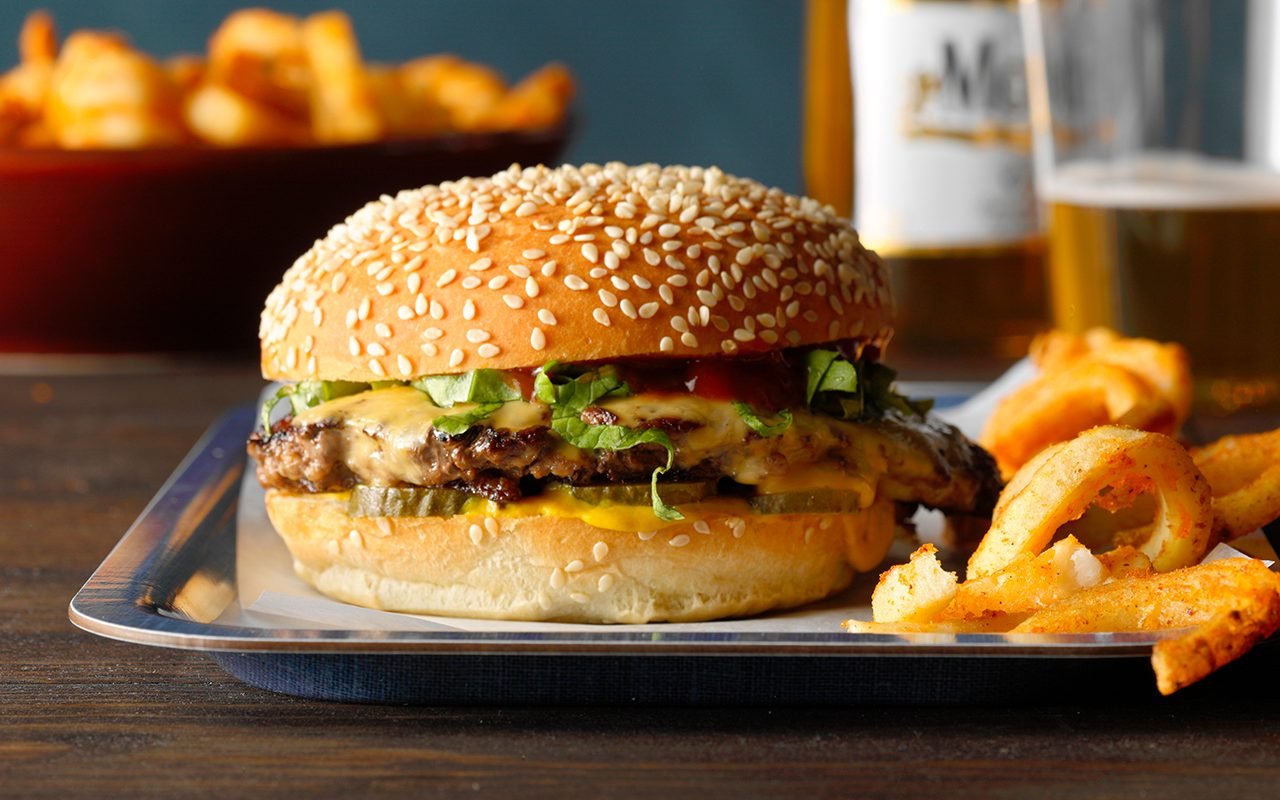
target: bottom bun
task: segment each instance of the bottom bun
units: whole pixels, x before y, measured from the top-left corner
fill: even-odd
[[[622,532],[594,527],[572,516],[350,517],[344,495],[299,495],[270,490],[265,500],[269,517],[292,553],[296,573],[318,590],[338,600],[383,610],[467,617],[607,623],[697,621],[754,614],[816,601],[848,586],[855,571],[868,571],[882,560],[892,542],[894,527],[893,503],[884,500],[857,514],[795,514],[767,515],[707,513],[678,522],[649,533]]]

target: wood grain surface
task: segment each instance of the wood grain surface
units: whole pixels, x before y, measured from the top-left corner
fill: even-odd
[[[251,399],[260,384],[252,368],[211,364],[184,367],[110,362],[111,374],[0,375],[0,796],[17,797],[487,795],[510,797],[942,797],[1267,797],[1280,795],[1280,713],[1273,646],[1174,698],[1118,697],[1099,686],[1099,703],[1057,705],[1049,687],[1042,707],[933,709],[421,708],[337,705],[275,695],[241,685],[200,654],[114,643],[76,630],[66,619],[66,604],[206,426],[227,406]]]

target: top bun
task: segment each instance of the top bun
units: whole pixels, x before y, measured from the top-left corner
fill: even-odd
[[[512,168],[488,178],[467,179],[405,191],[369,204],[332,229],[292,266],[268,298],[260,323],[261,368],[268,379],[370,381],[462,372],[475,368],[519,369],[539,366],[550,359],[579,362],[626,357],[686,358],[766,352],[780,348],[847,340],[884,347],[892,333],[892,304],[885,265],[828,206],[710,168],[609,165]]]

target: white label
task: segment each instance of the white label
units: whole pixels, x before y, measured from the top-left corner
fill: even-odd
[[[1011,244],[1035,235],[1038,227],[1030,153],[1022,40],[1015,3],[880,0],[851,0],[849,17],[855,112],[855,224],[867,245],[891,254],[895,251]]]

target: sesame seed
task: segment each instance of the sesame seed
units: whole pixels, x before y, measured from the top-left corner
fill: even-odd
[[[466,276],[461,282],[462,287],[466,289],[474,289],[480,286],[482,282],[482,279],[476,276]]]
[[[357,357],[361,355],[362,349],[361,343],[353,336],[349,338],[349,352],[353,357]]]
[[[611,323],[609,316],[605,310],[601,308],[595,308],[592,313],[593,318],[602,326],[609,327]]]
[[[580,592],[571,592],[569,596],[571,600],[580,604],[585,604],[589,602],[590,598],[587,594]]]
[[[451,268],[443,273],[441,275],[437,280],[436,285],[438,287],[444,287],[453,281],[457,276],[457,271]]]
[[[637,531],[637,536],[643,541],[648,541],[654,538],[656,534],[656,531]]]
[[[669,545],[675,547],[684,547],[690,543],[691,539],[687,534],[678,534],[670,539],[668,542]]]
[[[658,234],[664,238],[670,238],[679,234],[681,230],[680,226],[673,223],[665,223],[658,227]]]
[[[679,250],[684,244],[678,240],[669,240],[671,241],[664,242],[661,247],[664,252],[673,253]]]
[[[607,269],[603,267],[594,267],[588,271],[589,277],[598,280],[608,275],[609,273]]]
[[[469,537],[473,544],[477,546],[482,543],[484,535],[484,529],[478,524],[472,524],[469,528]]]
[[[508,266],[508,270],[511,274],[520,279],[527,279],[531,274],[530,268],[522,264],[513,264]]]
[[[674,300],[674,294],[670,286],[663,284],[658,287],[658,294],[663,301],[669,305],[673,304]],[[671,276],[674,277],[684,277],[682,276]]]
[[[582,245],[581,250],[583,257],[593,264],[598,262],[599,258],[599,251],[595,244],[589,242]]]
[[[671,327],[678,332],[685,333],[689,331],[689,326],[685,319],[679,315],[671,319],[670,322]]]
[[[436,327],[428,327],[422,334],[423,339],[434,340],[441,338],[444,334],[442,330]]]
[[[643,257],[648,264],[655,267],[661,263],[661,256],[655,251],[648,248],[643,248]]]
[[[412,375],[413,371],[412,361],[403,355],[399,355],[397,358],[397,364],[400,372],[403,376],[408,377]]]
[[[674,340],[669,336],[663,336],[659,344],[660,351],[665,352],[672,352],[674,349]]]
[[[563,281],[567,288],[574,291],[582,291],[589,288],[587,282],[578,276],[571,274],[564,276]]]
[[[420,347],[421,351],[430,357],[434,357],[438,354],[438,350],[437,346],[429,342],[424,342]]]
[[[345,273],[340,272],[335,274],[331,281],[330,288],[333,293],[339,293],[346,283],[347,277]]]
[[[586,566],[583,561],[576,559],[565,565],[564,570],[567,573],[572,573],[580,571]]]
[[[562,233],[551,235],[548,240],[551,245],[560,245],[568,242],[571,238],[570,236]]]
[[[406,281],[406,285],[409,293],[413,294],[418,292],[421,286],[421,276],[417,273],[412,273]]]
[[[491,337],[488,331],[476,328],[472,328],[467,331],[465,335],[468,342],[475,343],[480,343],[488,341]]]
[[[544,263],[541,268],[541,274],[545,277],[551,277],[555,275],[558,266],[558,262],[554,260],[551,260]]]
[[[516,209],[515,213],[517,217],[526,217],[533,214],[537,211],[537,207],[534,203],[525,201]]]
[[[483,271],[492,267],[493,263],[492,258],[484,257],[471,263],[468,268],[471,271]]]
[[[377,342],[371,342],[366,347],[366,352],[370,355],[379,357],[387,355],[387,351],[384,346]]]
[[[384,323],[377,323],[375,326],[375,332],[379,337],[386,338],[390,338],[392,334],[390,327]]]
[[[524,306],[524,299],[518,295],[510,294],[505,294],[502,298],[505,304],[512,309],[518,309]]]
[[[609,552],[608,544],[602,541],[597,541],[593,547],[592,551],[593,557],[596,562],[601,562],[605,560]]]
[[[532,348],[537,351],[540,351],[544,349],[546,345],[546,338],[544,332],[539,328],[536,327],[532,329],[530,336],[530,344]]]
[[[679,274],[672,275],[667,278],[667,283],[679,287],[683,287],[688,285],[688,279],[685,275]]]
[[[534,260],[543,258],[546,254],[544,250],[538,249],[527,249],[522,252],[522,257],[528,260]]]
[[[614,307],[618,305],[618,299],[616,295],[610,291],[605,289],[600,289],[597,293],[600,300],[606,307]]]
[[[698,520],[693,523],[693,528],[698,534],[709,535],[711,531],[708,523],[704,520]]]
[[[560,567],[555,567],[551,573],[549,582],[552,589],[558,590],[563,588],[567,582],[567,578],[564,572]]]
[[[537,314],[538,320],[547,325],[554,326],[558,323],[556,317],[550,310],[544,308],[538,310]]]
[[[369,360],[368,365],[369,369],[375,374],[381,377],[386,375],[385,370],[379,360],[375,358]]]
[[[525,293],[530,298],[536,298],[540,293],[540,287],[538,283],[532,276],[526,278],[525,283]]]
[[[664,260],[668,267],[674,270],[681,271],[685,269],[685,264],[673,255],[668,255]]]
[[[605,266],[609,269],[617,269],[620,265],[620,260],[617,254],[610,250],[604,254],[603,259]]]
[[[468,299],[465,303],[463,309],[463,316],[465,320],[471,320],[475,318],[476,314],[476,307],[474,301]]]
[[[510,279],[505,275],[497,275],[489,281],[488,286],[491,290],[498,290],[506,286]]]
[[[290,347],[287,352],[285,362],[286,368],[291,369],[295,368],[297,364],[298,354],[296,347]]]
[[[630,247],[626,242],[616,237],[615,239],[611,244],[611,251],[619,258],[628,258],[631,253]],[[618,235],[622,235],[620,231]]]
[[[449,367],[457,367],[463,362],[465,355],[462,350],[456,348],[451,351],[449,362]]]
[[[633,303],[628,299],[625,298],[620,301],[619,308],[625,315],[632,319],[636,319],[638,317],[638,313]]]
[[[497,356],[501,351],[499,347],[491,343],[487,343],[479,346],[476,351],[479,356],[486,358],[491,358]]]
[[[597,588],[598,592],[603,593],[608,591],[613,587],[615,580],[614,576],[610,574],[604,574],[599,577],[597,581]]]
[[[445,309],[442,304],[435,300],[431,300],[429,305],[430,309],[430,315],[433,319],[438,320],[444,319],[446,315]]]
[[[699,343],[697,338],[692,332],[686,332],[681,334],[680,341],[686,346],[692,348],[696,348]]]
[[[499,531],[499,525],[496,519],[492,517],[486,517],[483,522],[484,528],[488,533],[496,535]]]

